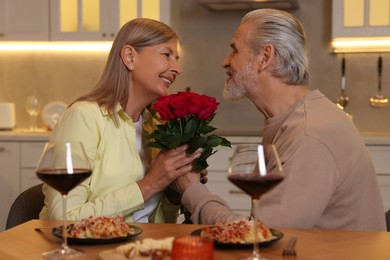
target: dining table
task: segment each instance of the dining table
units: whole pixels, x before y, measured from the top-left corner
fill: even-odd
[[[390,259],[390,232],[349,231],[337,230],[304,229],[284,228],[276,228],[272,228],[282,233],[283,237],[265,247],[260,247],[261,255],[270,260],[282,259],[286,260],[291,259],[324,259],[328,260],[347,259],[372,259],[376,260],[381,259]],[[62,221],[46,220],[40,220],[34,219],[7,230],[0,233],[0,260],[25,259],[33,260],[42,258],[41,253],[59,248],[61,244],[61,239],[53,235],[53,228],[61,226]],[[146,238],[160,239],[168,237],[176,237],[190,235],[194,232],[209,225],[185,224],[129,223],[142,229],[141,233],[127,241],[103,244],[71,244],[70,246],[86,253],[78,259],[82,259],[101,260],[102,253],[112,250],[121,245]],[[236,247],[229,248],[214,246],[214,259],[220,260],[238,259],[250,255],[252,251],[251,247],[244,248]],[[283,256],[283,249],[287,246],[289,238],[293,236],[297,237],[296,248],[297,256],[293,257]]]

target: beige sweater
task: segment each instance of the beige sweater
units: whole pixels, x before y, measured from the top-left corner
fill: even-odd
[[[263,133],[263,141],[267,162],[267,171],[272,170],[276,165],[271,149],[270,144],[275,144],[280,155],[284,170],[285,178],[281,183],[261,198],[258,209],[259,217],[266,225],[273,227],[284,227],[359,230],[386,231],[383,206],[374,168],[367,150],[359,133],[348,116],[317,90],[309,93],[287,111],[275,117],[266,120]],[[199,184],[194,184],[183,195],[182,202],[192,213],[192,222],[213,224],[219,221],[230,221],[241,217],[230,210],[222,199],[210,193],[207,188]]]

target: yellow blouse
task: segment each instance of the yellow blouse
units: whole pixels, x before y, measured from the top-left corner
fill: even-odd
[[[142,178],[142,163],[136,147],[136,131],[132,120],[118,103],[116,108],[119,118],[119,126],[115,125],[105,109],[98,106],[96,102],[83,102],[75,102],[63,115],[53,132],[50,140],[57,141],[78,141],[82,142],[93,169],[91,177],[68,193],[67,208],[67,219],[72,220],[79,220],[93,216],[107,216],[122,215],[128,222],[132,222],[133,212],[144,208],[144,202],[142,194],[136,181]],[[62,211],[61,196],[57,191],[44,184],[43,191],[45,198],[45,205],[40,214],[40,219],[62,219]],[[170,203],[164,195],[160,194],[160,201],[156,209],[149,218],[149,222],[176,222],[179,206]],[[150,134],[155,128],[158,122],[146,109],[144,113],[143,136]],[[150,158],[154,158],[159,150],[147,148]]]

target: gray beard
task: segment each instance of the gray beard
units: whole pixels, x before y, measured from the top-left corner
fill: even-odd
[[[256,72],[253,67],[253,61],[250,61],[246,67],[242,71],[236,72],[230,80],[226,82],[224,88],[223,92],[223,96],[224,100],[231,101],[236,101],[241,100],[248,96],[249,92],[248,91],[255,86],[256,80]]]

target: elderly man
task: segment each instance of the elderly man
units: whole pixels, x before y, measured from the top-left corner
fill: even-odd
[[[277,165],[272,153],[271,144],[275,145],[279,153],[284,169],[285,177],[283,181],[260,199],[257,211],[259,219],[269,226],[282,227],[332,229],[385,231],[384,211],[376,177],[372,162],[358,131],[345,113],[337,107],[318,90],[311,91],[308,87],[309,83],[308,62],[305,32],[300,22],[290,14],[284,11],[269,9],[258,9],[245,15],[234,35],[231,44],[232,51],[223,64],[228,76],[224,90],[224,98],[228,100],[237,100],[245,97],[251,100],[256,107],[265,117],[263,139],[268,171],[272,171]],[[212,224],[221,221],[229,221],[242,217],[232,212],[221,198],[210,193],[203,185],[199,184],[199,177],[194,174],[189,174],[177,180],[176,184],[183,193],[182,202],[192,214],[192,222]]]

